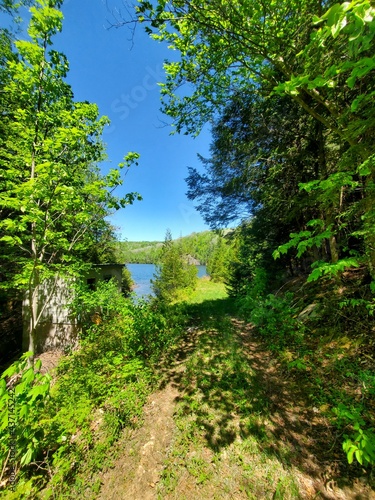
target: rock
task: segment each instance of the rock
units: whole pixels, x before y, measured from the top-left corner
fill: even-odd
[[[300,313],[299,312],[298,319],[302,320],[307,318],[308,317],[313,317],[317,314],[314,312],[318,305],[319,304],[313,303],[309,305]]]

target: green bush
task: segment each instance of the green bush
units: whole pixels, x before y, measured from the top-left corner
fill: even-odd
[[[336,416],[336,425],[340,428],[352,427],[353,431],[351,434],[344,434],[344,440],[342,445],[343,449],[347,456],[348,463],[351,464],[355,457],[359,464],[366,466],[370,464],[375,466],[375,433],[373,428],[368,428],[364,420],[361,415],[363,409],[356,405],[355,407],[349,408],[345,405],[341,403],[332,411]]]
[[[82,328],[83,334],[87,334],[92,326],[100,324],[112,320],[116,317],[126,318],[130,307],[130,303],[119,290],[117,282],[113,279],[107,282],[103,281],[99,281],[95,290],[90,290],[87,285],[78,282],[75,286],[74,298],[69,307],[73,316],[77,319],[78,323]]]
[[[34,367],[29,366],[29,359],[33,354],[29,352],[21,356],[20,360],[11,365],[2,375],[0,381],[0,408],[1,412],[0,419],[0,469],[4,470],[9,463],[9,452],[14,447],[15,455],[11,458],[22,467],[39,458],[42,452],[45,436],[45,430],[38,424],[50,394],[50,376],[40,374],[41,362],[37,361]]]
[[[266,294],[267,284],[267,273],[262,269],[257,269],[253,280],[250,286],[248,286],[246,295],[238,300],[240,314],[249,322],[253,323],[257,328],[258,333],[265,339],[272,350],[281,350],[286,347],[293,347],[298,348],[302,344],[304,332],[304,326],[297,318],[297,311],[293,306],[293,293],[287,293],[282,296],[277,296],[273,294]]]
[[[217,242],[211,255],[207,262],[207,271],[212,281],[217,282],[227,282],[230,278],[230,264],[234,257],[234,252],[233,248],[230,244],[226,239],[222,237],[218,237]]]
[[[126,297],[129,297],[132,291],[134,283],[130,272],[125,265],[122,270],[121,293]]]
[[[43,488],[43,498],[64,498],[68,492],[79,497],[91,486],[89,479],[94,472],[102,468],[108,457],[108,451],[123,427],[135,425],[141,419],[143,406],[155,380],[156,375],[154,363],[179,335],[181,316],[177,308],[171,309],[164,305],[161,309],[146,303],[135,304],[123,297],[116,284],[102,282],[94,293],[82,288],[73,307],[83,323],[84,328],[78,349],[63,358],[57,369],[57,375],[54,385],[50,388],[50,376],[39,374],[40,362],[36,363],[34,369],[27,366],[28,355],[24,356],[4,373],[0,381],[0,402],[2,410],[0,421],[0,449],[1,469],[8,478],[11,469],[6,467],[11,431],[9,424],[7,404],[11,396],[10,391],[14,384],[17,412],[17,454],[15,458],[18,480],[14,498],[30,498]]]

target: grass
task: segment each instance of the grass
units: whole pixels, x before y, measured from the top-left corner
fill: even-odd
[[[188,300],[188,303],[192,304],[196,304],[201,303],[205,301],[225,299],[228,295],[224,283],[217,283],[210,280],[205,277],[198,279],[197,289],[196,289]]]
[[[158,498],[200,498],[204,499],[227,498],[274,498],[293,499],[300,498],[295,469],[287,465],[287,461],[269,451],[275,438],[270,430],[268,409],[269,403],[261,382],[244,351],[236,333],[230,314],[233,306],[222,285],[202,280],[196,292],[190,299],[187,306],[193,325],[194,349],[189,352],[179,389],[183,394],[178,405],[175,419],[177,429],[172,447],[167,458],[158,492]],[[283,455],[289,455],[287,449]]]

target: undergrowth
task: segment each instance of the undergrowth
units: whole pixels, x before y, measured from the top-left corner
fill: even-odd
[[[97,480],[92,482],[96,472],[109,464],[109,450],[123,428],[139,425],[142,420],[142,409],[147,397],[158,379],[155,363],[179,337],[183,318],[178,308],[161,310],[147,303],[134,304],[120,295],[115,284],[111,282],[100,284],[95,292],[82,289],[78,291],[76,303],[71,305],[83,325],[79,348],[63,358],[52,381],[50,375],[42,375],[40,362],[28,368],[28,353],[10,367],[1,377],[0,390],[1,423],[0,451],[2,496],[10,499],[29,498],[81,498],[90,491],[94,494],[99,491],[100,485]],[[16,433],[12,429],[12,412],[16,412]],[[18,480],[12,485],[12,473]],[[13,445],[14,457],[8,454]]]
[[[286,291],[282,294],[266,294],[266,274],[259,270],[244,297],[237,300],[240,313],[245,320],[255,325],[257,333],[283,364],[287,373],[297,378],[309,387],[311,404],[328,417],[337,430],[337,435],[349,463],[364,467],[370,474],[375,463],[375,394],[374,321],[372,316],[373,300],[369,298],[358,297],[358,286],[353,286],[353,291],[345,278],[319,282],[319,289],[312,285],[304,285],[304,290]]]
[[[167,359],[178,341],[188,317],[191,329],[203,329],[188,360],[181,384],[185,394],[176,419],[178,434],[164,470],[160,492],[173,492],[178,481],[184,477],[210,494],[213,478],[217,487],[230,490],[232,485],[223,483],[214,470],[221,463],[245,480],[240,488],[251,497],[267,497],[276,493],[281,498],[298,498],[293,474],[283,473],[270,452],[272,438],[267,427],[267,407],[261,381],[256,378],[241,351],[242,347],[233,335],[230,316],[234,311],[233,301],[224,298],[222,289],[213,291],[212,300],[203,301],[199,291],[186,304],[141,303],[136,305],[119,294],[114,284],[100,284],[96,293],[81,290],[73,307],[83,326],[79,347],[63,358],[53,377],[42,374],[39,361],[30,369],[27,354],[2,374],[0,382],[0,474],[1,496],[12,499],[93,497],[100,489],[99,471],[110,465],[110,450],[122,430],[142,424],[142,409],[148,395],[158,383],[159,375],[157,368],[162,358]],[[257,326],[255,330],[264,343],[279,359],[287,377],[292,377],[302,384],[309,395],[311,406],[329,419],[343,448],[341,452],[354,469],[371,474],[375,460],[375,375],[373,321],[363,297],[352,297],[341,282],[328,283],[317,292],[314,287],[294,290],[287,286],[284,293],[268,294],[261,272],[237,304],[243,318]],[[289,464],[289,452],[280,446],[278,452],[284,464]],[[277,477],[281,478],[276,490],[270,486]],[[262,482],[263,468],[268,470],[266,480]],[[18,479],[13,489],[11,482],[13,476]],[[201,285],[209,288],[208,281]]]

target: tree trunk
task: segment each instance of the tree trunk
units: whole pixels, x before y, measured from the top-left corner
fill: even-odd
[[[329,245],[331,257],[331,261],[332,263],[336,263],[339,259],[339,255],[336,238],[333,234],[329,239]]]
[[[38,306],[39,284],[39,280],[38,271],[34,269],[32,277],[30,281],[28,293],[29,302],[28,306],[29,310],[28,329],[28,350],[34,354],[29,358],[29,364],[32,365],[33,363],[36,346],[36,329],[38,314]]]

